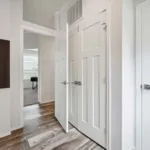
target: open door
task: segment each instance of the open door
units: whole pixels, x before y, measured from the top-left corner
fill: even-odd
[[[69,67],[68,63],[69,59],[68,43],[68,24],[66,24],[66,31],[59,31],[59,33],[57,37],[57,48],[56,57],[55,72],[56,76],[55,74],[55,115],[59,122],[67,133],[68,131],[68,99],[69,91],[68,93],[69,85]]]

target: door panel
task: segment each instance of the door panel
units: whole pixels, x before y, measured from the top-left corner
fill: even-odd
[[[145,85],[150,85],[150,50],[150,20],[147,18],[150,18],[150,4],[144,7],[143,6],[142,13],[142,48],[142,84]],[[150,110],[150,89],[145,89],[143,85],[142,96],[142,150],[150,150],[150,141],[149,143],[150,135],[150,116],[149,118]]]
[[[76,26],[71,29],[70,28],[69,44],[70,58],[69,56],[70,74],[70,87],[69,106],[70,109],[69,114],[69,122],[77,128],[78,128],[78,87],[76,83],[75,85],[75,81],[78,81],[78,61],[79,41],[78,43],[79,39],[79,33],[77,32],[77,28]]]
[[[80,90],[79,100],[80,104],[78,105],[79,107],[79,130],[94,140],[101,145],[106,148],[106,93],[106,40],[106,31],[105,24],[106,12],[87,20],[83,20],[81,24],[80,25],[81,47],[79,55],[80,57],[80,65],[79,78],[82,83],[82,86],[80,86]]]
[[[68,63],[69,64],[68,60],[69,56],[68,45],[68,25],[66,25],[66,29],[65,32],[59,31],[57,39],[57,45],[59,45],[58,49],[61,50],[56,52],[56,56],[55,71],[55,115],[59,122],[67,133],[68,131],[68,111],[68,106],[69,88],[69,67]]]

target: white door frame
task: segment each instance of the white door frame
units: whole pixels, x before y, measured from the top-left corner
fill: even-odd
[[[24,31],[30,31],[30,32],[45,36],[51,37],[55,37],[56,35],[56,34],[55,30],[54,30],[41,26],[28,22],[24,21],[22,21],[22,23],[20,27],[20,93],[21,109],[21,115],[20,113],[21,123],[22,127],[24,127],[23,111],[24,105],[24,95],[23,86],[24,88],[23,81],[23,71],[24,73],[23,67],[24,69],[23,64],[24,47]],[[41,88],[40,86],[38,93],[39,93],[38,96],[39,101],[41,101]],[[40,70],[38,70],[39,75],[40,74]],[[40,84],[40,77],[39,79],[39,86]],[[38,60],[40,61],[39,58]]]
[[[107,30],[106,37],[107,35],[106,48],[107,52],[106,53],[106,63],[107,69],[106,67],[107,85],[107,90],[106,88],[107,92],[107,109],[106,107],[107,115],[107,138],[106,136],[107,142],[107,150],[112,150],[111,145],[112,145],[111,132],[111,105],[112,105],[111,100],[111,49],[110,44],[111,46],[111,41],[110,37],[111,38],[110,34],[111,32],[110,33],[111,27],[111,3],[108,3],[106,10],[106,15],[107,19],[106,17]]]
[[[147,1],[140,3],[136,8],[136,150],[143,150],[141,149],[142,147],[142,94],[141,87],[140,87],[142,83],[142,52],[142,38],[141,40],[142,33],[141,29],[142,25],[142,18],[141,14],[142,8],[148,5],[150,5],[150,0],[147,0]]]

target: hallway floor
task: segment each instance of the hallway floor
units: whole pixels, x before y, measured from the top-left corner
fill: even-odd
[[[35,89],[29,88],[25,88],[24,91],[24,106],[26,106],[33,105],[38,103],[38,89],[37,88]]]
[[[23,132],[22,131],[22,130],[15,132],[12,133],[12,135],[2,139],[0,139],[0,150],[104,150],[95,143],[86,137],[76,130],[76,129],[72,128],[69,133],[66,134],[54,116],[54,104],[52,103],[49,105],[44,105],[40,107],[37,105],[29,106],[24,108],[25,126]]]

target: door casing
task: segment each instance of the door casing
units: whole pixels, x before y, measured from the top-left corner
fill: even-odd
[[[47,28],[43,28],[42,26],[37,25],[24,21],[22,21],[22,24],[20,26],[20,80],[19,78],[20,82],[20,100],[21,106],[20,104],[21,109],[20,118],[21,122],[21,126],[24,127],[24,115],[23,111],[24,105],[24,101],[23,94],[24,96],[23,85],[23,61],[24,45],[24,31],[27,31],[41,35],[50,37],[54,37],[56,36],[55,31]],[[40,77],[40,68],[38,72],[39,74],[39,81],[38,98],[40,102],[41,100],[41,94]],[[38,61],[40,62],[40,58]]]

